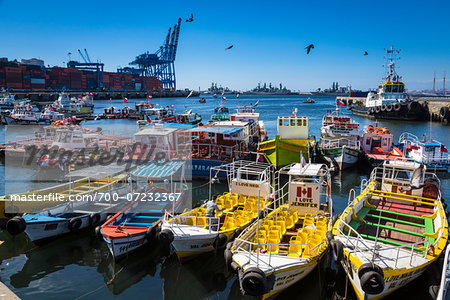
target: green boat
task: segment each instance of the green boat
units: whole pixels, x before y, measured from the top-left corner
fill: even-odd
[[[297,162],[301,162],[302,155],[305,160],[310,160],[312,157],[315,145],[315,138],[309,135],[309,121],[308,117],[296,116],[294,111],[293,116],[278,117],[277,128],[277,134],[274,139],[259,143],[259,150],[263,155],[267,162],[277,167],[291,164]]]

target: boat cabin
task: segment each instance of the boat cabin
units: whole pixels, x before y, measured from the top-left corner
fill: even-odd
[[[308,117],[297,116],[293,115],[295,116],[290,116],[278,117],[277,128],[278,135],[283,139],[309,139],[309,121]]]
[[[229,110],[227,107],[219,106],[214,109],[214,113],[211,117],[211,120],[216,121],[230,120]]]
[[[450,161],[447,148],[443,144],[438,141],[430,139],[427,141],[425,136],[421,141],[415,135],[408,133],[404,133],[399,137],[399,142],[403,149],[405,154],[406,154],[415,161],[430,165],[449,165]]]
[[[364,133],[362,137],[361,146],[364,152],[368,153],[373,152],[391,152],[393,149],[393,136],[387,128],[368,126]]]
[[[359,135],[359,124],[347,116],[332,115],[324,116],[322,123],[322,127],[328,127],[332,134],[349,135]]]
[[[57,129],[55,134],[54,139],[52,146],[56,146],[63,149],[79,149],[94,148],[99,146],[99,135],[94,133],[85,133],[80,129],[73,129],[68,127],[63,129]]]

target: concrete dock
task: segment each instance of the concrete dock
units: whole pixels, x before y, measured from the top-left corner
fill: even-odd
[[[421,96],[415,96],[414,99],[421,103],[426,103],[431,117],[432,121],[441,122],[445,124],[450,124],[450,97],[443,97]],[[358,103],[364,103],[367,97],[353,97],[339,96],[336,98],[343,102],[347,105]]]
[[[11,291],[5,284],[0,281],[0,300],[20,300],[20,298]]]

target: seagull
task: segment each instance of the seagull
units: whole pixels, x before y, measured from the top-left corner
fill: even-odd
[[[230,46],[225,49],[225,50],[229,50],[229,49],[233,48],[233,45],[230,45]]]
[[[364,56],[368,55],[368,52],[366,51],[364,51]]]
[[[190,18],[185,21],[188,22],[193,22],[194,21],[193,16],[193,15],[191,12]]]
[[[306,47],[304,48],[307,49],[307,54],[309,54],[312,48],[313,49],[314,49],[314,45],[312,44],[311,44]]]

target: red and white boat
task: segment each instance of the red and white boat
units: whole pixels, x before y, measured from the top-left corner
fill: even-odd
[[[370,125],[365,129],[363,134],[361,138],[361,147],[363,151],[365,157],[371,166],[375,167],[388,160],[395,160],[404,157],[402,151],[393,145],[393,136],[387,128],[379,127],[376,122],[375,126]]]

